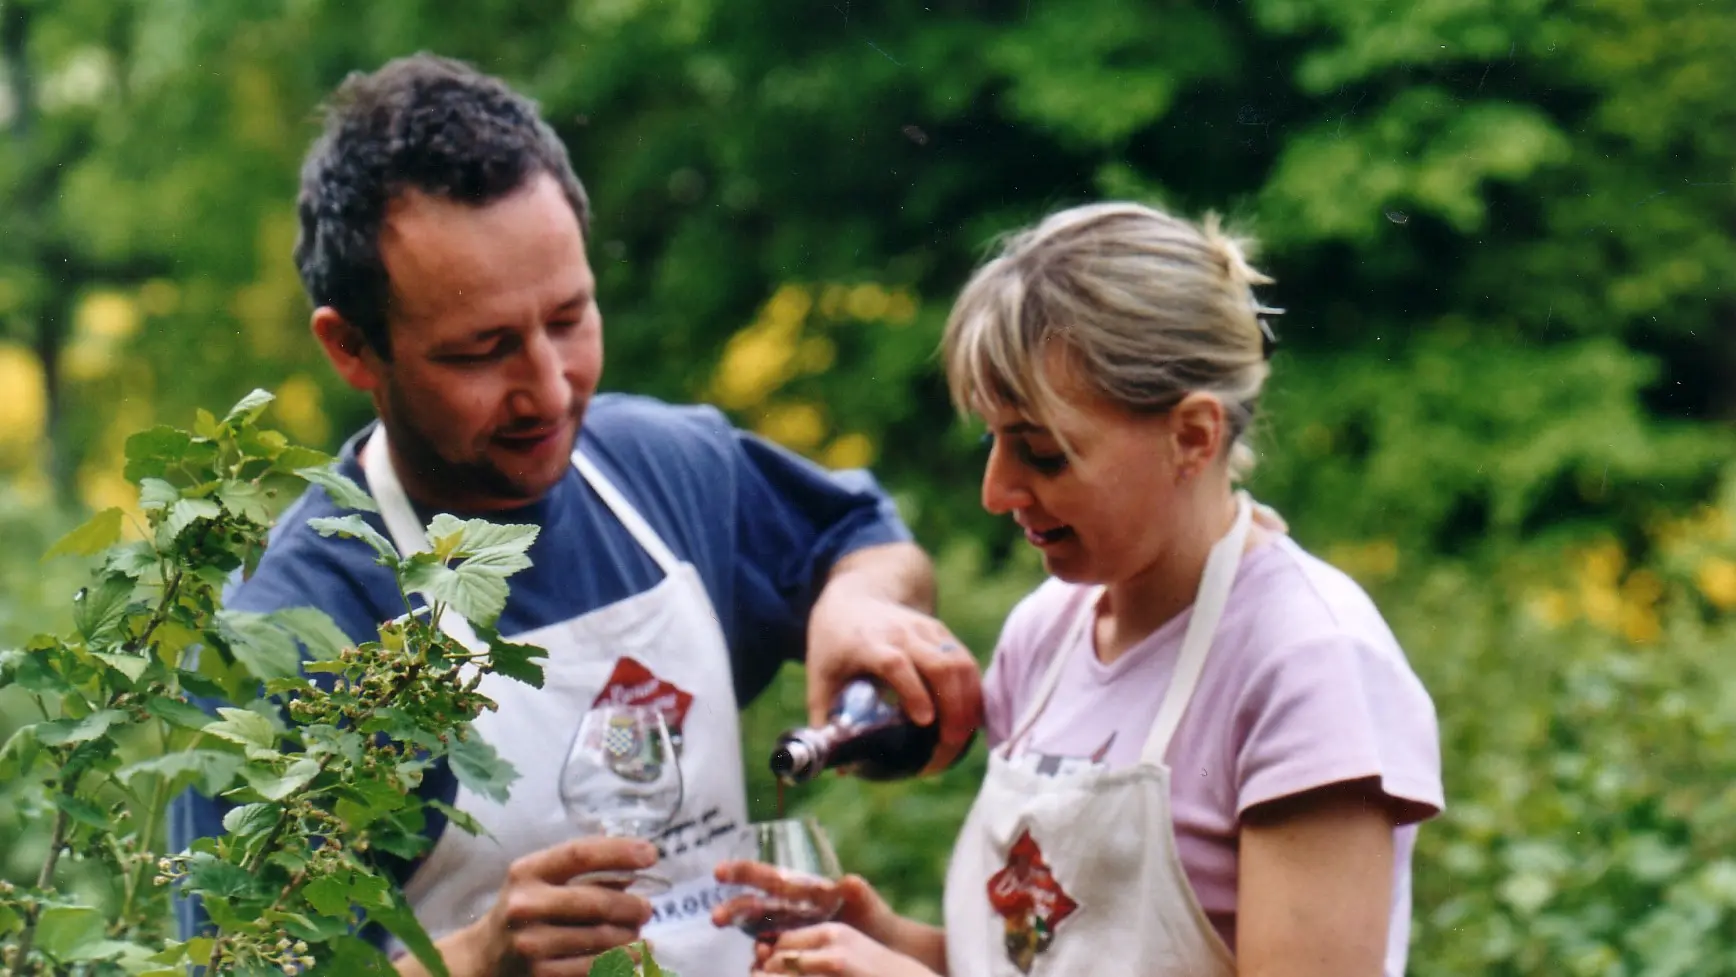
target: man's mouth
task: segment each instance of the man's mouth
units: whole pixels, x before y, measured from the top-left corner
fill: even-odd
[[[516,453],[529,453],[536,452],[548,447],[566,431],[565,424],[555,424],[531,430],[497,434],[494,439],[500,445],[509,451]]]

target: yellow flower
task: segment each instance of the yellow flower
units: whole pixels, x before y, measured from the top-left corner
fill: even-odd
[[[1721,611],[1736,610],[1736,562],[1723,557],[1707,557],[1696,570],[1696,584],[1706,599]]]
[[[45,378],[39,360],[30,350],[16,344],[0,344],[0,461],[14,455],[27,454],[43,434],[47,411]]]
[[[1564,591],[1557,588],[1551,588],[1533,595],[1527,604],[1532,614],[1548,627],[1554,629],[1564,626],[1574,619],[1575,609],[1570,596]]]
[[[829,468],[840,469],[865,468],[874,461],[877,449],[872,439],[867,435],[860,433],[848,433],[835,438],[826,449],[820,460]]]
[[[808,402],[792,402],[767,406],[755,426],[757,433],[795,451],[806,452],[818,445],[825,436],[826,419],[818,406]]]
[[[1619,578],[1625,566],[1626,555],[1619,544],[1611,539],[1585,548],[1582,552],[1580,571],[1583,580],[1600,584],[1613,585]]]

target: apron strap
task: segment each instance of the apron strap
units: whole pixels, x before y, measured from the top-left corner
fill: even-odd
[[[581,475],[638,543],[667,575],[673,578],[681,562],[639,512],[601,471],[595,463],[575,448],[572,460]]]
[[[1247,493],[1237,492],[1237,514],[1231,529],[1210,551],[1174,672],[1141,754],[1142,763],[1163,764],[1171,740],[1193,696],[1237,574],[1251,525],[1252,505]]]

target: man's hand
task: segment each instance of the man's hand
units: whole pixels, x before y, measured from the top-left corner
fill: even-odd
[[[637,940],[640,928],[651,918],[652,908],[645,899],[610,886],[585,884],[575,878],[591,872],[623,872],[652,867],[658,858],[654,845],[634,839],[588,837],[566,842],[521,858],[512,864],[495,903],[486,916],[439,945],[454,977],[584,977],[598,954]],[[420,967],[407,970],[400,960],[400,973],[420,973]]]
[[[940,724],[939,746],[925,773],[943,771],[963,750],[982,723],[981,672],[974,658],[941,622],[920,608],[932,607],[932,576],[926,556],[915,545],[894,544],[857,551],[838,563],[809,616],[807,666],[809,724],[823,725],[839,690],[853,678],[875,676],[900,696],[906,713],[919,725]]]

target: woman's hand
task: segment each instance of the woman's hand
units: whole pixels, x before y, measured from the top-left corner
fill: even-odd
[[[895,946],[902,921],[866,880],[854,874],[836,881],[782,870],[766,864],[752,861],[729,861],[721,864],[714,870],[718,882],[748,887],[751,891],[727,900],[713,910],[713,922],[719,926],[735,925],[738,919],[755,914],[769,899],[781,903],[795,903],[813,906],[833,920],[862,932],[877,942]]]
[[[936,977],[935,972],[917,961],[878,943],[854,927],[835,922],[808,927],[783,934],[773,946],[757,948],[756,974],[799,975],[828,975],[832,977]]]

